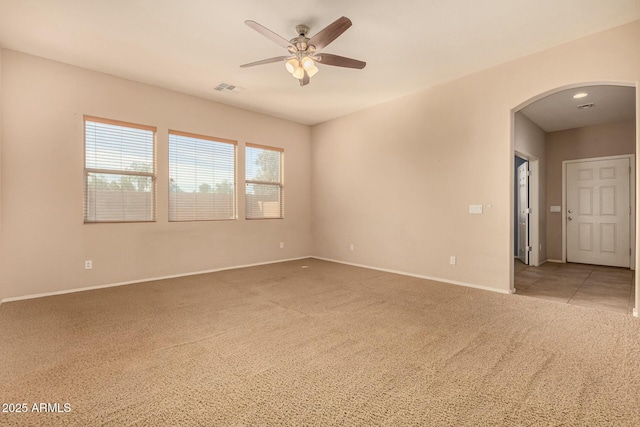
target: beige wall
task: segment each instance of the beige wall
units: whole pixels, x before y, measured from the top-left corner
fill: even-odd
[[[635,120],[616,123],[600,125],[547,133],[547,160],[548,164],[547,179],[547,192],[548,196],[546,209],[547,223],[548,258],[554,260],[562,260],[562,213],[555,213],[549,212],[551,205],[562,206],[562,162],[566,160],[582,159],[635,153],[636,141],[636,131]]]
[[[511,140],[512,110],[535,96],[568,85],[587,82],[640,82],[640,20],[630,24],[569,43],[390,102],[312,127],[312,205],[315,254],[322,257],[477,285],[507,292],[510,287],[510,275],[513,263],[511,230],[513,147]],[[484,204],[483,215],[470,215],[468,209],[469,204]],[[449,255],[458,256],[458,266],[449,265]],[[349,243],[355,243],[355,251],[349,251]]]
[[[486,70],[312,128],[118,78],[6,50],[2,52],[2,225],[0,286],[4,286],[4,298],[205,270],[235,265],[312,255],[508,291],[513,258],[511,226],[513,152],[511,110],[542,93],[581,82],[640,82],[640,21],[629,24]],[[166,130],[170,128],[234,139],[285,147],[287,219],[280,221],[245,221],[194,223],[167,223]],[[82,117],[83,113],[158,126],[158,222],[149,224],[82,225]],[[483,204],[483,215],[469,215],[468,204]],[[94,270],[83,270],[84,259],[94,260]],[[450,254],[459,257],[457,266],[448,265]],[[243,174],[243,156],[239,149],[239,176]],[[278,241],[285,241],[286,247],[278,250]],[[245,199],[239,192],[239,207]]]
[[[310,194],[310,127],[215,103],[150,86],[4,49],[2,53],[2,104],[4,113],[2,127],[2,238],[0,256],[4,262],[0,275],[5,298],[107,284],[306,256],[311,255]],[[285,220],[277,220],[168,223],[168,186],[167,129],[172,129],[238,140],[238,177],[244,177],[244,148],[245,141],[285,148]],[[157,126],[157,162],[158,166],[157,223],[83,225],[83,114]],[[239,216],[244,217],[244,182],[238,180]],[[93,270],[84,270],[83,260],[93,259]],[[279,249],[279,241],[285,242],[285,249]]]
[[[538,259],[539,263],[546,261],[547,257],[546,226],[546,216],[544,211],[546,204],[546,136],[545,131],[520,112],[516,112],[515,117],[514,142],[516,152],[521,154],[531,161],[537,160],[538,167],[537,174],[531,181],[530,188],[530,192],[536,192],[538,197],[538,211],[531,215],[531,218],[537,218],[538,240],[537,244],[530,242],[534,251],[538,251]],[[514,234],[518,231],[514,229]]]

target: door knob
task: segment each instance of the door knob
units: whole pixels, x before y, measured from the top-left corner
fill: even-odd
[[[573,212],[570,208],[568,211],[568,213],[572,213]]]
[[[571,215],[570,217],[569,215],[567,218],[568,221],[571,221],[572,219]]]

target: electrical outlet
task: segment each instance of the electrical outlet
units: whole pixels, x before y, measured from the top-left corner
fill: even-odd
[[[456,265],[457,261],[457,260],[456,256],[450,256],[450,265]]]
[[[92,260],[86,260],[85,263],[85,269],[87,270],[92,269]]]
[[[349,247],[350,251],[354,251],[355,250],[355,246],[352,242]]]
[[[284,248],[284,242],[280,242],[279,246],[281,250],[282,249]]]

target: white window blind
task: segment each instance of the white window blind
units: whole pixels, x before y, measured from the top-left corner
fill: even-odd
[[[88,116],[84,116],[85,132],[85,176],[84,219],[85,223],[104,222],[126,222],[155,221],[155,143],[156,127],[146,126]]]
[[[283,218],[284,202],[282,171],[284,150],[280,148],[262,146],[248,143],[246,147],[246,207],[246,219],[253,219]]]
[[[169,221],[185,221],[228,220],[236,218],[236,185],[235,180],[236,142],[229,140],[170,130],[169,135]]]

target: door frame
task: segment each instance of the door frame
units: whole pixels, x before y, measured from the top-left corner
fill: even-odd
[[[529,218],[529,245],[533,248],[529,255],[529,266],[540,266],[540,240],[539,231],[540,216],[539,185],[539,158],[525,152],[518,150],[514,150],[514,158],[517,156],[529,162],[529,186],[528,190],[529,194],[529,207],[531,211]],[[517,200],[513,200],[512,209],[517,204]],[[514,173],[514,181],[515,179],[515,165],[513,165]],[[513,233],[517,233],[516,229]]]
[[[566,202],[566,172],[567,164],[572,163],[576,163],[592,161],[622,159],[628,159],[631,170],[630,175],[629,198],[629,203],[631,208],[631,212],[629,220],[629,235],[631,252],[630,259],[630,269],[635,271],[636,239],[636,175],[635,154],[628,154],[624,155],[619,155],[600,157],[568,160],[562,161],[562,254],[562,262],[567,263],[567,251]]]

